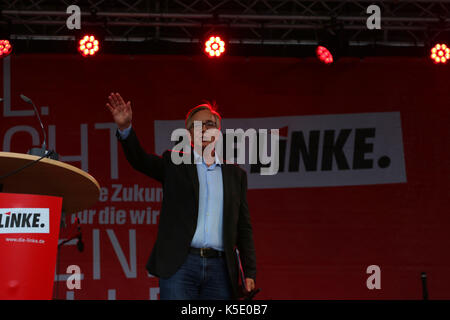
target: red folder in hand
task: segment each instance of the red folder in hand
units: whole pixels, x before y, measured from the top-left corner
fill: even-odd
[[[236,260],[237,260],[238,268],[240,283],[243,289],[244,287],[246,291],[247,292],[249,293],[245,294],[244,299],[247,300],[251,300],[261,289],[252,290],[251,292],[248,292],[248,288],[247,288],[245,275],[243,269],[240,257],[239,251],[236,246],[235,248]]]
[[[239,251],[236,246],[235,248],[236,260],[237,260],[239,276],[240,280],[240,283],[245,290],[248,291],[246,284],[245,277],[241,261]]]

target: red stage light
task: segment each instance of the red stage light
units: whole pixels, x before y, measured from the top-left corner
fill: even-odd
[[[316,54],[320,61],[326,64],[331,64],[333,61],[333,57],[331,53],[326,47],[322,46],[318,46],[316,50]]]
[[[12,51],[12,46],[9,40],[0,40],[0,58],[1,58],[8,56]]]
[[[84,57],[91,56],[95,55],[98,52],[99,48],[99,41],[92,35],[85,35],[79,42],[78,50]]]
[[[211,36],[205,43],[205,51],[208,55],[210,57],[217,57],[221,56],[222,53],[225,52],[225,42],[218,36]]]
[[[436,44],[431,50],[431,54],[430,56],[434,63],[446,63],[450,58],[450,48],[448,48],[446,44]]]

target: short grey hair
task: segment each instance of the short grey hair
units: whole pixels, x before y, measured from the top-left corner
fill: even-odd
[[[217,127],[220,131],[221,125],[221,118],[220,114],[215,110],[217,110],[217,106],[214,101],[211,105],[211,103],[207,101],[205,103],[198,105],[191,109],[189,111],[186,116],[185,121],[185,125],[186,129],[189,129],[192,123],[192,118],[194,114],[202,110],[208,110],[215,116]]]

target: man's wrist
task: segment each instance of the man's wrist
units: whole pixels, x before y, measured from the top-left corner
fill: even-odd
[[[126,126],[118,126],[118,130],[123,132],[124,131],[130,128],[131,128],[131,123]]]
[[[131,130],[131,123],[128,127],[122,130],[119,126],[118,129],[118,133],[120,137],[121,140],[125,140],[129,135]]]

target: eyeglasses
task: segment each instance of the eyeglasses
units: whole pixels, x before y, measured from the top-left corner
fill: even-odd
[[[202,121],[202,127],[204,126],[208,129],[215,128],[217,127],[216,122],[209,120],[205,121]],[[195,125],[193,122],[189,128],[190,131],[191,129],[194,128],[194,124]],[[196,120],[195,122],[197,122]]]

